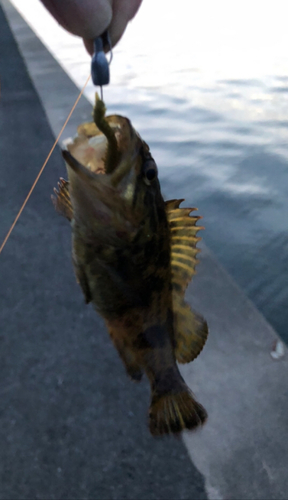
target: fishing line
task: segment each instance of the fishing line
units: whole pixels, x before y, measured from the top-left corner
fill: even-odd
[[[10,228],[0,248],[0,255],[15,226],[27,203],[43,171],[59,140],[67,124],[85,89],[90,79],[91,75],[89,75],[74,104],[68,116],[57,137],[51,149],[40,170],[30,190],[19,211],[15,218],[15,219]]]

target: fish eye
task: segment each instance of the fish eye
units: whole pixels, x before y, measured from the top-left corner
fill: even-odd
[[[156,169],[154,168],[149,168],[145,173],[145,175],[147,179],[147,180],[152,181],[156,176]]]
[[[144,178],[145,183],[146,183],[149,185],[157,176],[157,169],[156,165],[153,161],[149,161],[146,165],[143,170]]]

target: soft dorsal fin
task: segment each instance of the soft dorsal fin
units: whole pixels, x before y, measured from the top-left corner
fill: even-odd
[[[179,208],[180,203],[185,200],[170,200],[166,202],[166,212],[170,228],[171,240],[171,253],[172,281],[173,291],[183,296],[188,285],[196,271],[195,270],[198,260],[196,257],[200,250],[196,246],[201,238],[197,237],[197,232],[204,228],[200,226],[196,226],[197,221],[202,218],[198,216],[190,216],[191,212],[198,209],[192,208]]]
[[[187,363],[193,361],[201,352],[206,342],[208,335],[208,326],[204,318],[199,314],[191,310],[190,306],[185,302],[183,298],[180,298],[174,295],[173,305],[174,317],[175,349],[175,354],[176,358],[179,363]]]
[[[54,190],[55,196],[51,196],[54,206],[57,212],[65,217],[70,221],[72,220],[73,216],[73,210],[70,197],[69,190],[69,182],[60,177],[60,181],[58,183],[58,191],[55,187]]]
[[[195,268],[198,262],[197,255],[201,251],[197,248],[197,244],[201,238],[197,237],[197,232],[204,228],[200,226],[196,226],[197,221],[202,217],[189,215],[196,208],[179,208],[182,200],[170,200],[166,202],[166,211],[171,233],[171,255],[172,277],[173,310],[174,316],[174,332],[176,345],[175,350],[175,355],[178,362],[182,363],[186,363],[190,362],[197,357],[203,348],[207,339],[208,333],[208,327],[206,322],[202,316],[190,309],[189,305],[185,302],[184,297],[185,291],[192,277],[196,273]]]

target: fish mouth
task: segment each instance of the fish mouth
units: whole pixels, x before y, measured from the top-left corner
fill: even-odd
[[[117,115],[105,117],[105,105],[96,95],[96,104],[94,108],[94,122],[84,123],[78,127],[78,133],[74,140],[66,145],[67,149],[62,152],[67,166],[69,181],[69,189],[71,200],[75,213],[82,213],[82,221],[84,217],[84,210],[88,214],[93,214],[96,220],[101,221],[106,225],[119,217],[132,222],[135,218],[132,208],[137,178],[141,169],[143,159],[141,153],[144,143],[127,118]]]
[[[131,210],[135,189],[138,171],[142,162],[139,152],[139,137],[129,123],[123,135],[123,126],[118,128],[114,127],[117,146],[116,154],[111,154],[111,148],[109,142],[103,134],[99,134],[88,137],[78,136],[74,142],[67,146],[67,150],[63,150],[62,154],[67,167],[69,182],[69,190],[74,213],[81,221],[93,219],[102,226],[114,225],[117,218],[117,226],[122,221],[120,233],[125,225],[125,231],[135,226],[135,211]]]
[[[129,170],[127,163],[130,163],[130,168],[132,168],[132,163],[126,160],[132,160],[136,149],[139,144],[139,136],[132,126],[130,121],[126,118],[118,115],[114,115],[106,117],[106,108],[104,103],[96,92],[96,100],[93,113],[94,122],[85,123],[80,125],[77,130],[77,135],[72,142],[67,145],[67,150],[85,167],[96,174],[110,175],[112,184],[116,186]],[[116,170],[122,172],[122,175],[116,174]]]
[[[121,162],[119,166],[115,166],[112,172],[108,174],[102,169],[96,173],[80,163],[68,150],[63,150],[62,154],[67,166],[69,182],[69,191],[74,212],[79,214],[85,212],[93,215],[96,219],[105,223],[111,223],[113,213],[117,213],[128,218],[128,210],[129,208],[125,194],[129,186],[134,184],[130,177],[133,177],[133,170],[130,162]]]
[[[123,191],[131,179],[131,172],[136,166],[142,141],[128,119],[124,117],[116,115],[106,117],[102,109],[101,110],[102,114],[99,113],[99,101],[104,107],[104,103],[97,99],[94,114],[95,122],[85,123],[79,126],[77,132],[77,136],[66,144],[66,149],[62,153],[67,165],[69,174],[69,167],[84,177],[86,172],[87,180],[97,179],[99,185],[109,183],[111,187],[118,188]]]
[[[62,155],[66,163],[67,167],[69,180],[72,181],[72,189],[73,187],[73,180],[76,176],[80,182],[80,180],[89,186],[94,187],[95,193],[100,194],[101,190],[107,190],[109,186],[111,191],[118,195],[122,194],[127,186],[132,180],[133,167],[135,164],[135,158],[125,158],[117,165],[113,166],[113,170],[108,175],[103,166],[99,167],[96,172],[81,163],[67,150],[62,150]]]
[[[126,145],[126,149],[124,150],[121,143],[116,143],[112,148],[103,135],[90,138],[76,138],[73,143],[67,145],[67,149],[62,151],[62,155],[66,163],[68,174],[72,190],[77,182],[76,178],[80,181],[85,184],[87,189],[93,188],[96,196],[102,198],[101,193],[107,195],[107,189],[114,196],[125,196],[127,189],[131,191],[132,186],[135,185],[136,180],[137,168],[141,161],[139,154],[139,144],[135,145],[136,140],[130,140]]]

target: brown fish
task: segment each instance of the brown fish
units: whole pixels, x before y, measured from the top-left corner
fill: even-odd
[[[150,381],[152,396],[149,415],[150,433],[157,435],[181,432],[184,428],[193,429],[204,422],[207,416],[204,408],[195,399],[180,374],[176,362],[187,363],[196,358],[204,346],[208,333],[207,323],[200,315],[192,311],[184,299],[185,290],[195,271],[198,238],[196,234],[201,227],[195,225],[200,217],[190,216],[191,208],[178,208],[183,199],[164,202],[161,194],[156,165],[146,144],[134,129],[127,118],[116,115],[105,117],[105,104],[97,96],[94,111],[94,122],[83,124],[78,128],[78,135],[63,153],[67,166],[69,181],[60,180],[53,201],[57,211],[71,221],[73,246],[72,255],[77,279],[83,291],[87,303],[92,302],[98,312],[105,320],[109,333],[130,377],[135,380],[140,380],[144,371]]]

